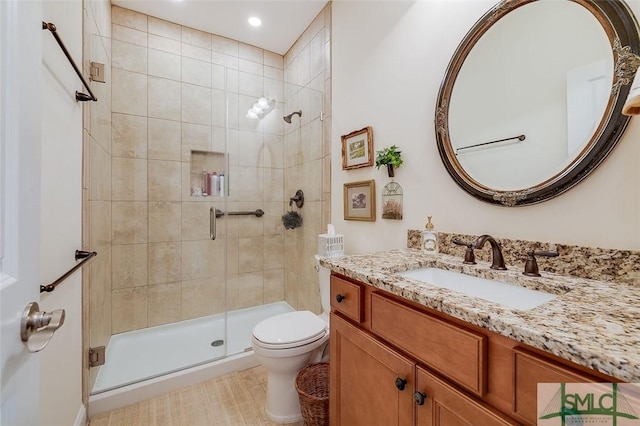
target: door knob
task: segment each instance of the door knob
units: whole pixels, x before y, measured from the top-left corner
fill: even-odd
[[[29,352],[40,352],[49,342],[56,330],[60,328],[64,323],[65,313],[63,309],[56,310],[49,312],[40,311],[39,305],[35,302],[31,302],[25,308],[21,320],[21,331],[20,329],[21,340],[26,343]]]

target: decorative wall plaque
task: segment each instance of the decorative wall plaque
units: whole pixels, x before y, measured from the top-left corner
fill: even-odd
[[[382,218],[400,220],[402,219],[403,197],[402,187],[397,182],[390,182],[384,186],[382,194]]]

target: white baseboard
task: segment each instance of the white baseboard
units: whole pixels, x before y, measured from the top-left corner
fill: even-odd
[[[87,424],[87,418],[86,414],[87,414],[84,404],[81,404],[79,411],[74,422],[74,426],[86,426]]]

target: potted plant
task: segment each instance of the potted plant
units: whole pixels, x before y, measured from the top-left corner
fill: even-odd
[[[376,152],[376,158],[375,162],[378,169],[383,165],[386,165],[389,177],[394,177],[394,167],[400,167],[403,163],[401,156],[401,151],[394,145],[383,149]]]

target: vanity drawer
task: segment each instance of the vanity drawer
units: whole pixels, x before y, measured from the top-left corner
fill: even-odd
[[[537,383],[584,383],[601,381],[589,375],[573,370],[566,366],[562,365],[531,352],[518,348],[514,348],[514,376],[513,413],[521,417],[528,424],[533,425],[537,424]]]
[[[361,284],[354,283],[333,275],[331,277],[330,301],[332,309],[359,323],[363,322],[364,318],[364,302],[363,304],[364,290]]]
[[[404,350],[413,357],[479,396],[483,396],[486,391],[486,357],[487,345],[485,336],[449,323],[441,319],[396,302],[374,292],[371,297],[371,331]]]

